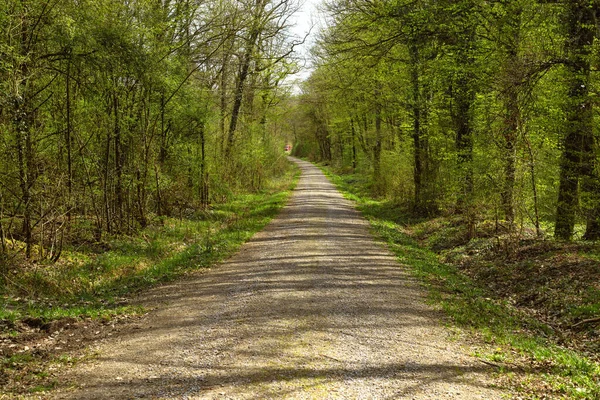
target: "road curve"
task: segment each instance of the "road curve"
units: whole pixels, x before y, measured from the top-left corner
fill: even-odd
[[[135,331],[103,343],[98,350],[98,357],[73,369],[67,378],[75,387],[60,389],[58,398],[95,399],[159,398],[164,399],[257,399],[272,398],[317,399],[379,399],[396,398],[419,399],[500,399],[504,394],[491,384],[490,367],[467,355],[467,350],[451,339],[449,333],[441,324],[439,315],[425,304],[422,290],[384,245],[375,242],[369,232],[368,224],[317,168],[306,162],[292,158],[302,169],[302,175],[289,203],[265,229],[253,237],[235,256],[213,269],[150,291],[141,302],[156,306]]]

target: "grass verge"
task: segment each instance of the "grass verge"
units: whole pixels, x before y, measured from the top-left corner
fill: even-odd
[[[259,193],[237,195],[230,202],[215,205],[210,210],[198,212],[192,219],[163,218],[134,237],[112,237],[103,244],[101,251],[80,248],[65,250],[59,263],[12,267],[2,278],[3,286],[0,290],[0,321],[14,321],[26,318],[40,318],[46,321],[68,317],[109,317],[116,314],[132,312],[131,308],[123,304],[124,297],[155,284],[171,280],[187,272],[208,267],[232,254],[242,244],[269,222],[286,202],[299,173],[294,169],[272,183],[268,188]]]
[[[402,209],[386,201],[371,198],[359,177],[348,175],[337,175],[326,167],[324,171],[349,200],[353,200],[364,216],[369,219],[374,233],[386,242],[402,264],[406,265],[427,287],[431,302],[445,311],[455,326],[473,340],[477,349],[476,355],[487,362],[497,366],[502,384],[519,393],[519,397],[534,398],[600,399],[600,364],[596,358],[558,344],[560,340],[554,328],[518,308],[508,299],[498,296],[463,273],[454,265],[440,261],[440,256],[415,238],[411,228],[423,224],[423,220],[413,219]]]

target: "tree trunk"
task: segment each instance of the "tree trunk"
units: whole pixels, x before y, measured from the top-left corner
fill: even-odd
[[[318,120],[316,130],[316,134],[317,140],[319,144],[321,155],[321,159],[325,161],[331,161],[332,157],[331,152],[331,142],[328,133],[327,127],[325,121]]]
[[[111,131],[107,128],[106,144],[105,149],[104,160],[103,183],[103,203],[104,215],[106,231],[111,234],[112,231],[112,220],[110,201],[110,181],[109,183],[110,175],[110,153],[111,149],[112,137]],[[99,232],[98,237],[101,237],[101,232]]]
[[[7,254],[6,238],[6,234],[3,223],[4,213],[4,199],[1,189],[0,192],[0,246],[1,254]]]
[[[201,205],[206,208],[209,204],[209,188],[207,167],[206,166],[205,131],[204,123],[202,123],[200,127],[200,138],[201,152],[200,175],[200,195]]]
[[[356,135],[354,123],[354,119],[352,117],[350,121],[351,125],[351,131],[352,151],[352,166],[353,170],[355,170],[357,166],[356,142],[356,140],[355,135],[356,137]]]
[[[226,121],[227,99],[227,68],[229,60],[227,53],[224,53],[222,60],[222,66],[220,84],[219,90],[220,104],[219,126],[220,132],[219,146],[220,154],[223,154],[223,150],[222,146],[226,136]]]
[[[464,212],[469,212],[473,201],[474,191],[473,152],[473,129],[472,124],[473,104],[475,99],[474,78],[472,70],[474,61],[471,46],[472,40],[474,40],[474,30],[458,40],[464,41],[459,46],[457,53],[458,57],[457,61],[462,63],[457,73],[456,85],[454,92],[454,99],[455,105],[453,115],[456,133],[456,143],[458,166],[461,181],[457,201],[457,210]]]
[[[595,151],[592,151],[588,160],[589,164],[585,165],[584,176],[582,183],[582,192],[586,195],[584,207],[586,214],[586,230],[583,237],[584,240],[600,240],[600,177],[598,176],[596,160],[592,158]],[[598,143],[594,143],[594,149]]]
[[[119,112],[119,103],[116,91],[113,96],[114,126],[114,132],[113,136],[114,142],[114,160],[116,180],[115,187],[115,207],[118,219],[117,224],[119,227],[118,229],[122,228],[123,218],[123,206],[124,202],[122,178],[123,172],[123,161],[121,133],[121,128]]]
[[[67,60],[65,85],[66,93],[66,121],[65,140],[67,156],[67,217],[70,222],[71,219],[72,198],[73,184],[72,152],[72,146],[73,142],[72,137],[72,127],[71,104],[71,54],[69,50],[69,56]]]
[[[165,128],[165,94],[163,89],[161,93],[160,114],[161,131],[160,139],[159,162],[160,164],[164,164],[167,158],[168,134],[167,130]]]
[[[141,227],[144,228],[147,226],[147,219],[145,209],[145,192],[144,185],[142,177],[141,172],[138,167],[136,174],[136,183],[137,197],[136,201],[138,210],[138,215],[137,220]]]
[[[414,151],[414,167],[413,171],[414,191],[414,202],[415,212],[422,206],[422,169],[423,171],[422,162],[421,145],[420,94],[419,71],[418,67],[419,59],[418,48],[414,45],[410,47],[410,69],[412,89],[412,107],[413,129],[412,135]]]
[[[249,74],[249,70],[255,49],[261,30],[261,21],[264,5],[264,0],[256,0],[254,19],[251,24],[251,27],[248,39],[246,41],[246,46],[236,84],[234,95],[234,101],[232,109],[230,123],[228,131],[227,142],[225,153],[226,159],[229,159],[234,146],[235,136],[240,111],[242,103],[245,83]]]
[[[373,180],[375,184],[377,192],[380,192],[381,163],[382,138],[381,123],[381,106],[378,98],[376,100],[375,123],[375,142],[373,148]],[[376,93],[376,98],[378,97],[378,93]]]
[[[555,238],[563,240],[570,240],[573,234],[579,198],[579,181],[584,174],[590,177],[595,157],[593,153],[593,121],[592,104],[589,97],[590,73],[589,57],[595,34],[595,16],[591,1],[587,0],[568,1],[565,17],[568,29],[568,36],[566,42],[568,80],[569,90],[565,106],[566,121],[563,149],[560,165],[560,176],[555,231]]]
[[[504,100],[505,104],[505,111],[503,133],[504,141],[502,151],[504,175],[501,195],[502,207],[505,219],[512,224],[514,220],[514,189],[516,177],[516,151],[518,124],[520,113],[518,105],[517,89],[514,86],[507,89]]]
[[[531,181],[533,195],[534,209],[534,221],[536,232],[537,237],[541,236],[539,209],[538,191],[537,188],[535,168],[535,159],[532,147],[530,142],[525,135],[525,144],[526,144],[529,156],[529,162]]]
[[[15,134],[18,165],[19,186],[21,190],[21,201],[23,205],[23,211],[22,232],[26,247],[26,258],[31,258],[33,242],[32,225],[32,200],[31,189],[33,182],[33,177],[32,173],[33,165],[33,157],[32,140],[31,136],[33,127],[33,117],[28,90],[30,74],[28,62],[30,40],[29,24],[26,16],[22,17],[20,35],[20,55],[23,59],[19,67],[19,71],[21,82],[17,84],[16,91],[13,96],[12,112]]]
[[[427,181],[428,177],[429,158],[428,149],[428,141],[425,130],[425,123],[427,111],[421,86],[420,65],[421,62],[418,48],[416,44],[412,44],[409,48],[410,54],[411,97],[411,107],[413,122],[413,131],[412,135],[414,151],[414,168],[413,172],[414,190],[414,212],[421,215],[429,215],[433,210],[433,200],[430,195],[428,188],[432,183]]]
[[[23,206],[22,234],[23,234],[26,247],[26,257],[31,259],[31,253],[33,244],[32,229],[32,212],[31,183],[30,165],[31,165],[30,155],[31,142],[30,133],[31,127],[29,111],[24,109],[25,105],[21,98],[17,98],[14,105],[16,143],[19,174],[19,180],[21,192],[21,199]]]
[[[503,140],[502,153],[504,174],[501,195],[501,202],[505,220],[512,224],[515,218],[514,201],[514,189],[516,178],[516,155],[519,125],[521,116],[520,112],[519,93],[518,88],[523,79],[523,70],[521,61],[518,55],[521,39],[521,17],[522,11],[521,6],[517,4],[514,8],[507,4],[507,20],[501,22],[501,28],[506,30],[502,43],[506,53],[506,57],[502,71],[501,93],[504,110],[502,133]]]

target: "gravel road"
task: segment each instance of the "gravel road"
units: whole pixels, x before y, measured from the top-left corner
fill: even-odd
[[[290,201],[279,216],[229,260],[210,270],[150,291],[139,302],[154,309],[129,333],[102,343],[97,350],[99,357],[75,367],[66,378],[75,386],[58,391],[57,398],[90,399],[253,399],[276,398],[314,399],[334,398],[355,399],[499,399],[508,396],[492,386],[491,367],[469,356],[465,347],[455,341],[440,321],[440,315],[425,304],[422,289],[382,244],[375,242],[369,232],[368,224],[315,166],[292,158],[302,168],[302,176]]]

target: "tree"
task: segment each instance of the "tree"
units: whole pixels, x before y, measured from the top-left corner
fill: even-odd
[[[594,152],[593,120],[592,103],[590,97],[591,78],[590,73],[590,56],[596,30],[595,23],[598,13],[598,8],[596,2],[587,0],[573,0],[566,3],[563,17],[567,28],[565,43],[565,49],[566,61],[565,65],[568,90],[568,97],[564,105],[566,120],[562,154],[560,165],[560,179],[556,217],[555,236],[559,239],[568,240],[572,237],[576,219],[576,215],[581,181],[583,178],[585,189],[594,189],[596,156]],[[588,221],[588,230],[585,235],[589,238],[598,238],[597,218],[592,217]]]
[[[524,2],[520,1],[410,1],[372,2],[361,0],[341,0],[328,3],[330,24],[315,47],[316,69],[305,89],[311,99],[319,99],[318,106],[328,117],[318,119],[314,112],[305,115],[308,120],[320,120],[318,132],[326,132],[332,147],[331,156],[333,165],[350,166],[359,174],[366,174],[360,163],[369,162],[373,192],[408,203],[407,188],[411,189],[412,212],[421,215],[434,215],[440,212],[460,212],[474,229],[477,219],[491,216],[514,233],[518,221],[523,226],[528,218],[541,234],[541,220],[556,221],[556,238],[571,239],[576,222],[586,222],[585,238],[595,240],[600,236],[600,183],[593,103],[596,81],[592,66],[595,62],[597,4],[593,0]],[[409,169],[413,178],[409,186],[404,181]],[[310,146],[318,147],[322,140],[310,139]],[[563,50],[555,45],[563,41]]]
[[[79,241],[102,241],[113,234],[132,234],[151,223],[155,216],[183,215],[185,210],[207,207],[211,201],[220,201],[238,190],[258,190],[269,177],[278,173],[279,146],[268,120],[269,111],[284,94],[278,86],[290,71],[288,59],[294,45],[286,35],[287,18],[295,6],[290,1],[250,3],[182,0],[117,2],[107,0],[86,1],[11,0],[0,4],[0,82],[0,153],[0,238],[2,252],[21,249],[27,258],[48,258],[57,261],[63,245]],[[230,122],[233,131],[242,130],[257,157],[236,157],[236,175],[223,159],[223,135],[227,114],[223,110],[232,105]],[[255,106],[254,92],[260,92],[261,110],[244,119]],[[261,141],[255,140],[253,122],[260,119]],[[239,75],[226,66],[240,60]],[[230,88],[235,79],[239,83],[233,94]],[[221,107],[220,121],[216,110]]]

